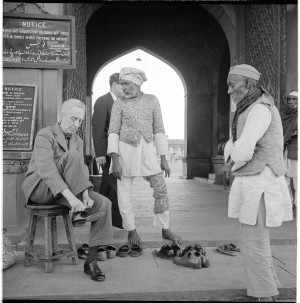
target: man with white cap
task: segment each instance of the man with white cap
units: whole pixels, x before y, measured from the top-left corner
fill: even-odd
[[[298,147],[297,133],[298,111],[298,91],[293,91],[287,95],[287,105],[282,107],[281,113],[281,117],[283,126],[284,142],[284,158],[287,166],[286,179],[290,193],[293,204],[293,207],[296,215],[297,199],[297,175]]]
[[[170,171],[166,158],[168,150],[168,145],[165,133],[161,110],[158,99],[154,95],[146,94],[141,91],[141,86],[143,82],[147,80],[144,72],[136,68],[126,67],[121,69],[119,78],[124,94],[115,101],[112,110],[110,124],[108,134],[108,148],[107,153],[112,156],[112,171],[114,175],[118,180],[118,201],[124,229],[128,231],[128,240],[133,244],[138,245],[141,241],[136,229],[131,199],[131,192],[133,181],[135,177],[142,177],[149,182],[154,192],[153,197],[155,198],[154,207],[154,218],[153,225],[162,228],[162,236],[163,238],[172,240],[175,245],[179,245],[182,239],[175,235],[169,228],[169,200],[167,192],[167,188],[163,174],[165,170],[165,177],[169,177]],[[156,153],[161,159],[160,168],[153,150],[155,141]]]
[[[261,87],[257,87],[260,74],[254,67],[244,64],[231,67],[227,78],[228,92],[237,108],[232,121],[232,137],[227,143],[224,150],[224,157],[227,164],[232,163],[232,173],[235,177],[229,194],[228,217],[237,218],[241,224],[239,241],[243,262],[248,296],[259,297],[259,301],[275,301],[278,294],[277,285],[280,285],[273,265],[269,234],[270,227],[276,227],[281,225],[283,221],[293,220],[291,201],[284,176],[286,169],[283,157],[283,140],[281,119],[272,97]]]

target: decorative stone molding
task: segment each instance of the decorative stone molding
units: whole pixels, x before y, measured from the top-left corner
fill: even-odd
[[[3,160],[3,174],[19,174],[24,173],[26,172],[28,168],[29,160]]]

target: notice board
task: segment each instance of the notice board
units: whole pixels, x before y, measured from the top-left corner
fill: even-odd
[[[40,68],[72,69],[76,68],[75,39],[75,19],[71,16],[58,16],[34,14],[17,14],[3,13],[3,67]]]
[[[34,130],[36,115],[37,86],[30,84],[3,84],[3,150],[22,150],[27,151],[32,150]]]

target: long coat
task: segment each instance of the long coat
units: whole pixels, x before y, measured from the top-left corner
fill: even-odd
[[[32,192],[40,181],[42,178],[51,190],[54,196],[58,195],[60,193],[65,189],[69,187],[62,178],[56,165],[61,156],[68,150],[75,150],[79,152],[83,162],[83,141],[77,134],[73,134],[70,140],[68,149],[65,137],[58,123],[51,126],[39,130],[36,136],[30,162],[28,166],[28,169],[25,175],[25,180],[22,185],[23,190],[27,202]]]

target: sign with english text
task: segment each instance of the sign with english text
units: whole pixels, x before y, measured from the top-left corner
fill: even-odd
[[[71,69],[76,68],[75,41],[75,21],[74,17],[68,16],[62,16],[22,14],[17,14],[3,13],[3,67],[40,68]]]
[[[22,150],[27,151],[32,150],[33,139],[36,115],[37,86],[32,84],[3,84],[3,141],[3,150]]]

